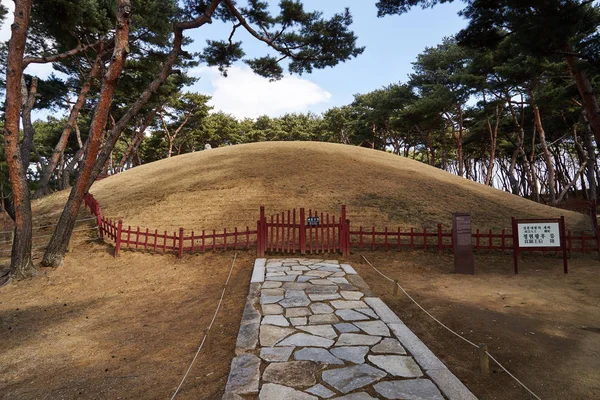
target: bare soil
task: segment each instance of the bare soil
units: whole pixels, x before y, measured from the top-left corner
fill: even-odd
[[[162,256],[124,251],[119,259],[114,259],[106,245],[93,243],[77,246],[63,265],[55,270],[42,269],[40,275],[34,279],[11,283],[0,290],[0,399],[169,399],[184,375],[211,320],[233,259],[234,253],[220,253],[188,256],[178,260],[171,255]],[[211,353],[201,352],[179,394],[177,399],[215,399],[221,396],[227,379],[251,272],[252,255],[238,253],[229,288],[214,327]]]
[[[562,260],[551,256],[524,256],[521,262],[519,275],[513,275],[512,257],[497,255],[476,255],[476,276],[453,274],[453,255],[424,254],[417,252],[369,252],[363,253],[371,263],[389,277],[398,281],[412,297],[437,318],[454,330],[473,342],[487,344],[490,353],[527,386],[543,399],[591,400],[600,398],[600,262],[591,258],[574,258],[569,261],[569,275],[563,275]],[[534,399],[490,360],[492,374],[485,376],[480,373],[477,351],[436,323],[399,291],[398,296],[393,294],[393,284],[383,278],[366,263],[361,264],[361,257],[355,253],[350,259],[358,272],[367,282],[434,353],[481,399],[497,400],[514,399]]]

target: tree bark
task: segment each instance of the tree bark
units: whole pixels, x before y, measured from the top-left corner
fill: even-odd
[[[69,243],[80,206],[87,189],[97,155],[102,142],[103,132],[107,121],[110,108],[119,77],[123,69],[128,51],[129,21],[131,9],[130,0],[119,0],[116,27],[114,50],[108,70],[104,78],[98,101],[91,124],[89,134],[89,141],[83,165],[60,218],[57,226],[43,257],[42,264],[46,266],[57,266],[61,265]]]
[[[23,75],[21,79],[22,104],[21,117],[23,125],[23,139],[21,145],[21,158],[26,174],[29,167],[35,132],[32,124],[31,115],[36,100],[37,94],[38,78],[34,76],[32,79],[30,88],[28,89]]]
[[[29,190],[19,144],[19,125],[21,102],[21,82],[23,70],[23,59],[31,8],[31,0],[15,0],[14,22],[11,26],[11,38],[8,45],[8,54],[6,74],[5,105],[4,149],[12,193],[15,221],[15,235],[13,243],[11,256],[10,275],[18,279],[32,276],[35,270],[31,260],[32,234],[32,217]]]
[[[164,82],[171,73],[171,69],[177,59],[183,43],[183,32],[188,29],[192,29],[200,27],[207,23],[212,23],[211,17],[217,7],[223,0],[212,0],[202,15],[194,20],[174,24],[174,38],[173,47],[166,59],[161,70],[146,89],[113,127],[102,149],[99,154],[93,169],[87,188],[89,189],[103,168],[109,157],[122,132],[130,122],[140,111],[152,96]]]
[[[124,153],[119,163],[117,168],[117,172],[122,172],[126,162],[130,157],[135,148],[139,146],[138,141],[141,143],[142,139],[143,141],[144,134],[152,119],[156,113],[156,109],[153,109],[145,118],[137,133],[134,137],[132,141]]]
[[[43,170],[38,189],[34,193],[33,197],[36,199],[47,194],[49,182],[55,170],[61,155],[66,147],[70,133],[77,122],[77,118],[84,104],[93,81],[98,75],[100,68],[100,58],[101,48],[87,78],[82,87],[75,103],[71,109],[69,117],[60,138],[55,147],[52,155],[45,169]],[[81,148],[81,138],[77,139]]]
[[[529,89],[529,94],[534,114],[534,122],[538,132],[539,133],[540,143],[548,172],[548,179],[549,201],[552,206],[556,205],[555,173],[554,163],[546,142],[545,132],[542,124],[540,112],[535,100],[533,90]]]
[[[493,128],[492,127],[489,117],[487,118],[487,122],[490,138],[490,155],[489,166],[485,182],[485,186],[492,186],[492,179],[493,175],[496,152],[496,148],[497,140],[500,118],[500,114],[499,105],[496,105],[495,112],[495,116],[496,120]]]
[[[597,199],[597,189],[595,172],[596,160],[596,148],[594,144],[593,133],[590,127],[587,123],[587,119],[585,114],[585,112],[583,116],[584,120],[584,128],[585,136],[584,136],[586,152],[587,152],[587,165],[586,176],[588,181],[589,189],[589,197],[592,201]]]
[[[579,66],[574,55],[566,55],[565,57],[571,73],[575,79],[583,104],[585,110],[597,144],[600,143],[600,107],[596,96],[592,86],[585,72]]]

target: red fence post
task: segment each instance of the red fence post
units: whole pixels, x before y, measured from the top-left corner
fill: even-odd
[[[102,241],[104,237],[103,232],[103,219],[101,214],[100,213],[96,215],[96,220],[99,236],[99,237]]]
[[[118,221],[117,229],[116,242],[115,246],[114,257],[118,257],[121,244],[122,221],[120,218]]]
[[[264,206],[260,206],[259,220],[257,223],[257,257],[264,257],[266,248],[265,243],[266,233],[264,232],[266,228],[264,221],[265,216],[264,215]]]
[[[305,210],[304,208],[300,208],[300,218],[299,243],[301,255],[306,255],[306,227]]]
[[[343,259],[349,257],[350,250],[348,240],[349,242],[349,235],[348,228],[349,222],[346,217],[346,206],[342,205],[341,213],[340,234],[340,239],[341,237],[340,243],[342,255]]]
[[[440,224],[438,224],[438,254],[442,254],[443,248],[442,228],[442,225]]]
[[[183,247],[184,241],[184,229],[185,228],[181,227],[179,229],[179,241],[178,246],[179,244],[178,253],[178,258],[182,258],[183,254],[183,250],[184,246]]]

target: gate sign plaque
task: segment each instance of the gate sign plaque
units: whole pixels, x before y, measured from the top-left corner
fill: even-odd
[[[559,219],[528,219],[518,220],[513,218],[512,224],[513,242],[514,272],[518,275],[518,261],[521,251],[547,251],[549,250],[562,251],[563,255],[563,260],[564,274],[568,273],[566,244],[565,235],[564,216]]]
[[[313,217],[308,217],[307,220],[307,226],[318,226],[320,225],[320,221],[319,217],[315,217],[317,216]]]
[[[464,274],[474,274],[474,261],[472,249],[472,235],[470,214],[466,213],[453,213],[453,240],[455,273]]]
[[[560,247],[560,222],[546,222],[544,223],[518,223],[519,247]]]

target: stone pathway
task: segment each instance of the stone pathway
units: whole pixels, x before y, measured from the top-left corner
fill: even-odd
[[[474,396],[443,364],[368,287],[352,267],[334,260],[292,259],[256,259],[249,292],[236,345],[236,352],[223,399],[298,400],[335,399],[355,400],[378,399],[433,400],[477,400]]]

